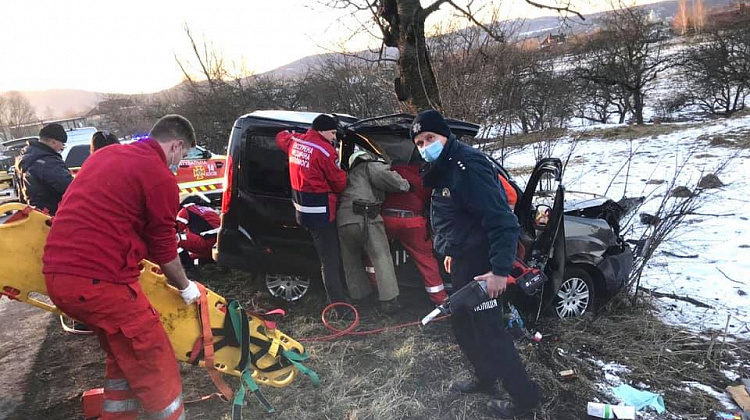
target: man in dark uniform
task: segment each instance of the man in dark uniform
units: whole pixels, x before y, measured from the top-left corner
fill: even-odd
[[[488,406],[499,418],[509,418],[529,412],[539,404],[538,388],[528,377],[510,334],[504,329],[502,307],[496,299],[504,292],[515,256],[519,227],[515,216],[510,209],[496,169],[489,159],[479,151],[458,141],[439,112],[430,109],[420,113],[412,122],[411,135],[422,157],[430,163],[424,176],[425,186],[432,189],[432,223],[435,234],[435,248],[439,254],[444,255],[446,270],[450,272],[454,288],[458,289],[474,280],[486,281],[490,299],[470,310],[456,312],[450,317],[458,345],[474,367],[475,380],[454,383],[451,389],[456,392],[469,393],[482,392],[492,394],[498,378],[511,397],[511,401],[490,400]]]
[[[50,215],[55,215],[59,204],[73,177],[62,159],[60,154],[63,150],[67,141],[67,134],[62,126],[54,122],[43,127],[39,133],[39,141],[32,140],[17,159],[16,164],[16,172],[19,176],[21,182],[20,189],[20,197],[23,202],[40,209],[48,211]]]

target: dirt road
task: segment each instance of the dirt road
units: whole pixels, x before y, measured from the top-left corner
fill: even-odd
[[[58,317],[22,303],[8,301],[4,297],[0,302],[0,370],[2,374],[0,381],[0,419],[18,419],[41,418],[53,419],[76,418],[79,414],[79,399],[81,391],[94,386],[97,378],[102,375],[104,363],[95,338],[66,335],[61,329]]]

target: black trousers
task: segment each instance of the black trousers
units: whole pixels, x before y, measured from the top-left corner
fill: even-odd
[[[502,304],[498,301],[496,305],[482,305],[455,313],[450,317],[455,336],[459,346],[474,368],[476,378],[481,382],[494,383],[498,379],[517,405],[524,406],[534,406],[539,402],[538,388],[529,378],[511,336],[504,327]],[[454,291],[473,280],[475,276],[483,274],[490,270],[488,250],[484,249],[470,252],[463,256],[453,258],[451,274]]]
[[[329,301],[334,302],[341,302],[347,300],[344,290],[343,281],[344,278],[339,241],[338,230],[334,223],[329,226],[320,228],[312,228],[308,229],[312,236],[315,247],[321,263],[321,267],[324,284]]]

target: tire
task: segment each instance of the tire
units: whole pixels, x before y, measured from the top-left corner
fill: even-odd
[[[268,292],[272,298],[287,302],[295,302],[300,300],[309,293],[313,285],[313,279],[302,275],[270,273],[257,273],[255,281],[258,288],[262,291]]]
[[[595,299],[595,291],[593,277],[585,270],[576,266],[570,267],[566,267],[564,279],[558,291],[553,300],[553,308],[555,315],[559,318],[577,317],[593,311]]]

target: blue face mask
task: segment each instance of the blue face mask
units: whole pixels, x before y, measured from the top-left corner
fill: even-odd
[[[440,141],[436,141],[423,148],[418,149],[420,154],[425,161],[429,162],[433,162],[437,160],[441,153],[444,147]]]

